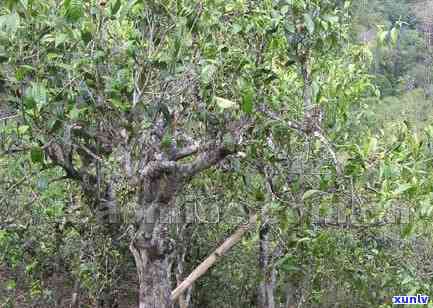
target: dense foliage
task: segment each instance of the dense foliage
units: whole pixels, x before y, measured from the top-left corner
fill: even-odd
[[[432,234],[433,202],[433,125],[431,118],[433,28],[430,18],[423,13],[424,2],[404,0],[392,1],[273,0],[257,1],[231,0],[98,1],[68,0],[4,0],[0,6],[0,172],[0,307],[269,307],[391,307],[393,295],[433,294]],[[170,293],[185,280],[191,282],[181,294]],[[186,277],[204,267],[209,264],[197,280]]]

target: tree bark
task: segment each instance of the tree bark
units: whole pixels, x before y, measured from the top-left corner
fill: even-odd
[[[182,180],[174,170],[170,164],[161,164],[157,165],[150,165],[143,177],[141,188],[138,199],[139,204],[139,208],[136,214],[136,224],[137,230],[134,238],[131,243],[130,248],[135,260],[139,283],[139,308],[168,308],[173,307],[170,297],[171,283],[169,269],[170,258],[174,249],[169,234],[170,215],[178,189],[182,186]]]
[[[272,264],[271,263],[271,254],[269,244],[269,225],[264,225],[260,231],[259,238],[259,267],[262,272],[262,280],[259,285],[258,290],[258,308],[275,308],[274,292],[276,285],[276,274]]]
[[[149,150],[149,154],[138,160],[137,170],[133,173],[130,159],[131,155],[126,155],[126,161],[122,164],[130,185],[134,187],[134,191],[137,195],[137,202],[134,215],[133,237],[131,241],[130,248],[135,260],[139,282],[139,308],[170,308],[174,306],[173,301],[170,297],[171,286],[170,271],[170,264],[172,253],[175,249],[174,242],[169,236],[169,225],[171,221],[171,213],[175,205],[175,200],[184,185],[199,173],[216,165],[226,157],[236,152],[236,144],[229,144],[217,145],[215,142],[204,147],[198,153],[197,146],[192,146],[178,151],[174,149],[172,155],[168,155],[162,150],[157,153]],[[96,176],[84,168],[78,169],[73,165],[71,141],[73,125],[65,130],[65,140],[70,142],[57,143],[52,141],[46,148],[46,152],[53,162],[64,169],[66,176],[80,183],[92,211],[101,225],[105,226],[110,235],[117,236],[121,223],[118,213],[118,202],[115,190],[112,185],[114,178],[101,175],[96,167]],[[220,248],[218,252],[220,256],[241,238],[240,237]],[[197,154],[194,160],[183,163],[176,160],[180,159]],[[148,144],[148,148],[155,149],[161,140],[156,140],[154,148]],[[237,236],[242,236],[246,231],[241,228],[241,233]]]
[[[136,264],[139,281],[139,308],[167,308],[174,307],[170,299],[170,290],[171,290],[168,268],[168,256],[162,256],[158,258],[154,258],[150,255],[148,250],[143,248],[138,248],[132,245],[131,246],[131,252],[133,253]]]

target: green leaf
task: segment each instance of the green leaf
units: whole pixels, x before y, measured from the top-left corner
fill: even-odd
[[[44,158],[43,154],[43,150],[39,147],[33,147],[30,152],[31,161],[34,163],[39,163],[43,162],[43,158]]]
[[[424,200],[426,201],[422,201],[421,204],[420,215],[424,217],[431,217],[433,211],[433,207],[430,200]]]
[[[308,199],[314,195],[314,194],[321,193],[321,191],[317,190],[312,189],[314,190],[309,190],[304,193],[302,197],[302,200],[304,200]]]
[[[212,81],[214,74],[215,74],[217,69],[215,65],[213,64],[209,64],[204,66],[201,72],[201,79],[203,83],[208,84]]]
[[[81,113],[86,109],[78,109],[75,105],[69,112],[69,116],[70,118],[75,120],[76,119],[80,118]]]
[[[251,114],[253,111],[253,107],[254,93],[255,95],[254,90],[252,86],[248,84],[242,91],[242,106],[241,104],[242,110],[246,113]]]
[[[18,129],[18,133],[20,134],[24,134],[28,131],[30,127],[27,125],[21,125],[23,126],[19,126]]]
[[[116,99],[112,99],[111,101],[112,105],[116,107],[119,110],[125,112],[129,111],[131,107],[128,103],[121,100]]]
[[[310,34],[314,33],[315,25],[313,20],[310,15],[310,14],[305,13],[304,16],[305,25],[307,29]]]
[[[385,42],[386,38],[388,35],[388,31],[386,31],[380,30],[378,34],[378,38],[379,44],[383,45]]]
[[[242,26],[238,24],[234,24],[232,27],[232,31],[235,35],[236,34],[242,31]]]
[[[9,57],[6,52],[0,51],[0,64],[3,63],[7,62],[9,59]]]
[[[368,142],[369,143],[364,144],[363,152],[364,158],[368,157],[371,153],[374,153],[377,149],[377,144],[378,142],[376,138],[371,136]]]
[[[236,102],[231,101],[220,97],[215,97],[216,102],[219,107],[223,109],[235,108],[233,107],[237,106]]]
[[[225,147],[229,148],[234,147],[235,143],[235,139],[234,141],[233,137],[231,133],[226,133],[225,135],[224,133],[223,139],[223,143],[225,146]]]
[[[57,130],[61,127],[61,123],[62,123],[59,119],[53,118],[46,124],[48,124],[48,128],[53,132]]]
[[[268,206],[270,209],[275,209],[273,210],[278,209],[280,208],[280,204],[277,202],[273,201],[269,203]]]
[[[43,191],[47,189],[48,187],[48,178],[46,176],[42,176],[37,180],[36,185],[38,189],[39,190]]]
[[[399,34],[399,32],[397,28],[393,28],[390,32],[390,36],[392,44],[395,45],[396,45],[398,40]]]
[[[20,67],[18,68],[25,70],[26,72],[30,72],[35,71],[35,68],[33,66],[27,65],[20,65]]]
[[[295,27],[294,25],[289,23],[285,23],[284,25],[285,31],[292,33],[296,32],[295,31]]]
[[[55,38],[55,46],[56,48],[61,45],[68,41],[68,35],[64,33],[58,33]]]
[[[8,280],[10,281],[7,281],[6,286],[5,286],[7,290],[14,290],[16,287],[16,282],[12,280]]]
[[[265,200],[265,196],[263,192],[261,190],[258,190],[254,191],[254,196],[256,200],[257,201],[261,202]]]
[[[86,45],[92,40],[92,34],[91,32],[87,30],[83,30],[82,32],[81,30],[81,38]]]
[[[71,22],[75,22],[77,21],[84,15],[83,4],[81,0],[65,0],[64,4],[65,10],[65,16],[67,20]]]
[[[42,107],[47,104],[48,100],[48,94],[46,89],[44,85],[43,84],[34,82],[29,89],[27,89],[26,93],[26,97],[25,97],[28,102],[30,106],[35,105],[39,111]]]
[[[399,185],[397,189],[394,191],[394,195],[398,195],[403,193],[412,188],[412,184],[408,183],[403,184]]]
[[[404,239],[405,238],[412,234],[412,232],[414,228],[414,224],[412,223],[407,223],[406,225],[405,223],[401,231],[401,235]]]
[[[160,147],[165,150],[170,150],[172,145],[174,142],[173,136],[167,131],[164,135],[161,141],[161,143]]]
[[[50,61],[50,62],[55,60],[60,57],[60,55],[56,53],[47,53],[47,60]]]
[[[14,12],[14,13],[6,15],[0,16],[0,31],[4,30],[5,32],[10,33],[15,33],[17,30],[20,24],[20,19],[18,14]]]
[[[8,232],[5,230],[0,230],[0,245],[4,244],[2,242],[6,240],[7,240]]]
[[[338,23],[339,19],[339,17],[338,16],[326,15],[322,17],[324,18],[323,19],[331,23]]]
[[[280,11],[282,15],[286,15],[290,8],[290,6],[288,5],[283,5],[280,10]]]
[[[296,258],[290,255],[286,255],[278,261],[276,262],[275,266],[284,272],[296,272],[300,270],[296,263]]]
[[[320,91],[320,87],[317,81],[313,81],[312,84],[312,91],[313,97],[317,102],[318,100],[318,95]]]
[[[19,4],[19,0],[3,0],[2,3],[3,4],[4,2],[5,7],[6,7],[11,11],[13,11],[15,7]]]
[[[117,0],[112,6],[111,4],[111,15],[115,15],[119,10],[121,6],[122,2],[121,0]]]
[[[121,8],[118,16],[121,21],[126,15],[127,17],[128,12],[132,9],[135,4],[139,3],[139,1],[137,0],[129,0],[127,4],[125,3],[125,5],[121,6]],[[125,2],[127,1],[123,1]]]

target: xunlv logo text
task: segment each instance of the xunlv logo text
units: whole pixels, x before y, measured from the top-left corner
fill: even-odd
[[[418,304],[427,304],[429,300],[429,296],[425,295],[421,295],[419,294],[415,296],[406,296],[408,295],[402,296],[393,296],[392,300],[393,304]]]

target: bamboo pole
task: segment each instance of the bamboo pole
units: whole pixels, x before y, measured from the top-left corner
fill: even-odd
[[[205,259],[200,265],[195,268],[192,273],[173,290],[171,294],[171,300],[174,301],[199,278],[207,272],[209,268],[215,264],[218,260],[240,241],[246,232],[253,226],[254,226],[257,220],[257,215],[253,214],[250,218],[248,224],[241,225],[230,237],[226,239],[224,243],[220,246]]]

